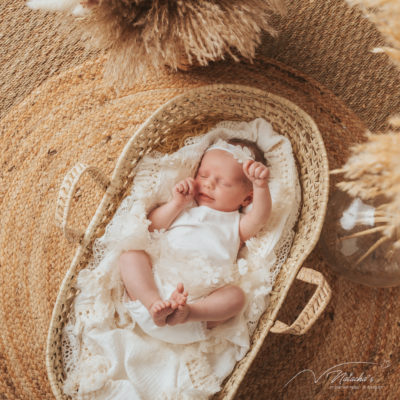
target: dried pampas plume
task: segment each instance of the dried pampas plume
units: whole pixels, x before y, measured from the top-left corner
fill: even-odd
[[[175,70],[180,66],[196,64],[204,66],[227,55],[238,61],[238,55],[251,60],[255,55],[255,51],[261,40],[261,35],[264,30],[272,35],[276,34],[269,21],[273,12],[283,12],[281,0],[220,0],[216,1],[176,0],[100,0],[98,5],[92,8],[92,12],[87,16],[85,26],[95,39],[100,47],[105,47],[112,50],[108,72],[120,81],[125,77],[141,75],[149,67],[158,70],[166,65]]]
[[[400,2],[397,0],[347,0],[348,4],[352,6],[356,5],[362,10],[363,14],[369,18],[373,22],[392,47],[382,47],[373,49],[374,52],[378,53],[383,52],[387,54],[396,64],[400,66]]]
[[[351,196],[373,201],[379,198],[384,199],[381,205],[376,208],[375,221],[379,225],[374,228],[365,230],[348,237],[362,236],[379,231],[383,236],[357,261],[360,262],[386,241],[393,240],[393,248],[400,248],[400,116],[395,116],[389,122],[392,129],[384,134],[368,134],[368,142],[357,145],[352,149],[352,155],[342,169],[331,171],[332,174],[343,173],[347,181],[340,182],[337,186],[351,195]],[[377,28],[385,37],[392,47],[375,48],[373,52],[385,52],[400,67],[400,2],[396,0],[347,0],[349,5],[360,7],[363,13],[375,24]]]
[[[80,25],[84,35],[94,40],[99,48],[110,50],[107,75],[121,84],[128,83],[138,76],[143,77],[149,68],[156,71],[166,65],[175,70],[179,67],[184,68],[194,64],[204,66],[213,61],[229,56],[238,62],[240,56],[250,60],[254,58],[256,49],[260,43],[263,31],[276,36],[276,31],[271,27],[270,18],[274,13],[283,14],[285,9],[283,0],[110,0],[29,0],[28,6],[34,9],[44,9],[54,11],[64,11],[80,16]]]
[[[354,197],[359,197],[365,200],[375,200],[383,197],[383,203],[376,208],[375,217],[375,222],[379,224],[377,227],[359,232],[348,237],[361,236],[376,232],[382,233],[382,238],[377,241],[359,261],[365,258],[384,242],[392,239],[394,248],[400,248],[400,124],[400,117],[394,117],[390,122],[393,130],[383,134],[368,134],[368,141],[357,145],[352,148],[352,155],[342,169],[332,170],[331,174],[343,173],[346,181],[338,183],[338,187]]]

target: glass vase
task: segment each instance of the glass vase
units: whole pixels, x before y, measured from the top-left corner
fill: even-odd
[[[400,285],[400,249],[396,249],[393,245],[398,238],[398,233],[384,241],[382,233],[377,230],[381,224],[376,214],[376,208],[380,203],[367,204],[358,198],[354,198],[342,191],[338,190],[329,199],[326,217],[321,236],[320,242],[325,259],[334,272],[346,278],[358,283],[374,287],[391,287]],[[367,230],[371,233],[359,235]]]

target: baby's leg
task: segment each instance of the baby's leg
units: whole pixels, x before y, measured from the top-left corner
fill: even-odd
[[[168,325],[175,325],[181,323],[192,321],[207,321],[210,328],[229,319],[237,315],[242,309],[245,303],[245,295],[240,287],[232,285],[228,285],[216,290],[203,299],[197,302],[180,306],[178,308],[175,312],[168,316],[167,321]]]
[[[130,299],[134,300],[138,299],[148,310],[156,325],[161,326],[166,325],[166,319],[178,306],[177,302],[163,301],[160,296],[153,277],[151,261],[146,252],[142,251],[128,251],[121,254],[119,261],[119,265],[121,278],[125,286],[126,291]]]

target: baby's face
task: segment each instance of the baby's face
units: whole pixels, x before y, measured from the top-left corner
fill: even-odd
[[[225,151],[217,149],[213,149],[205,153],[203,157],[195,178],[196,186],[196,192],[195,199],[198,205],[204,205],[216,210],[228,212],[237,210],[242,206],[248,205],[251,201],[252,188],[244,174],[242,165],[235,160],[231,154]]]

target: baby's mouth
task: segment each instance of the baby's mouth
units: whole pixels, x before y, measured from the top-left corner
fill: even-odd
[[[213,198],[208,195],[204,193],[200,192],[199,194],[199,198],[203,199],[204,200],[210,200],[208,201],[214,200]]]

